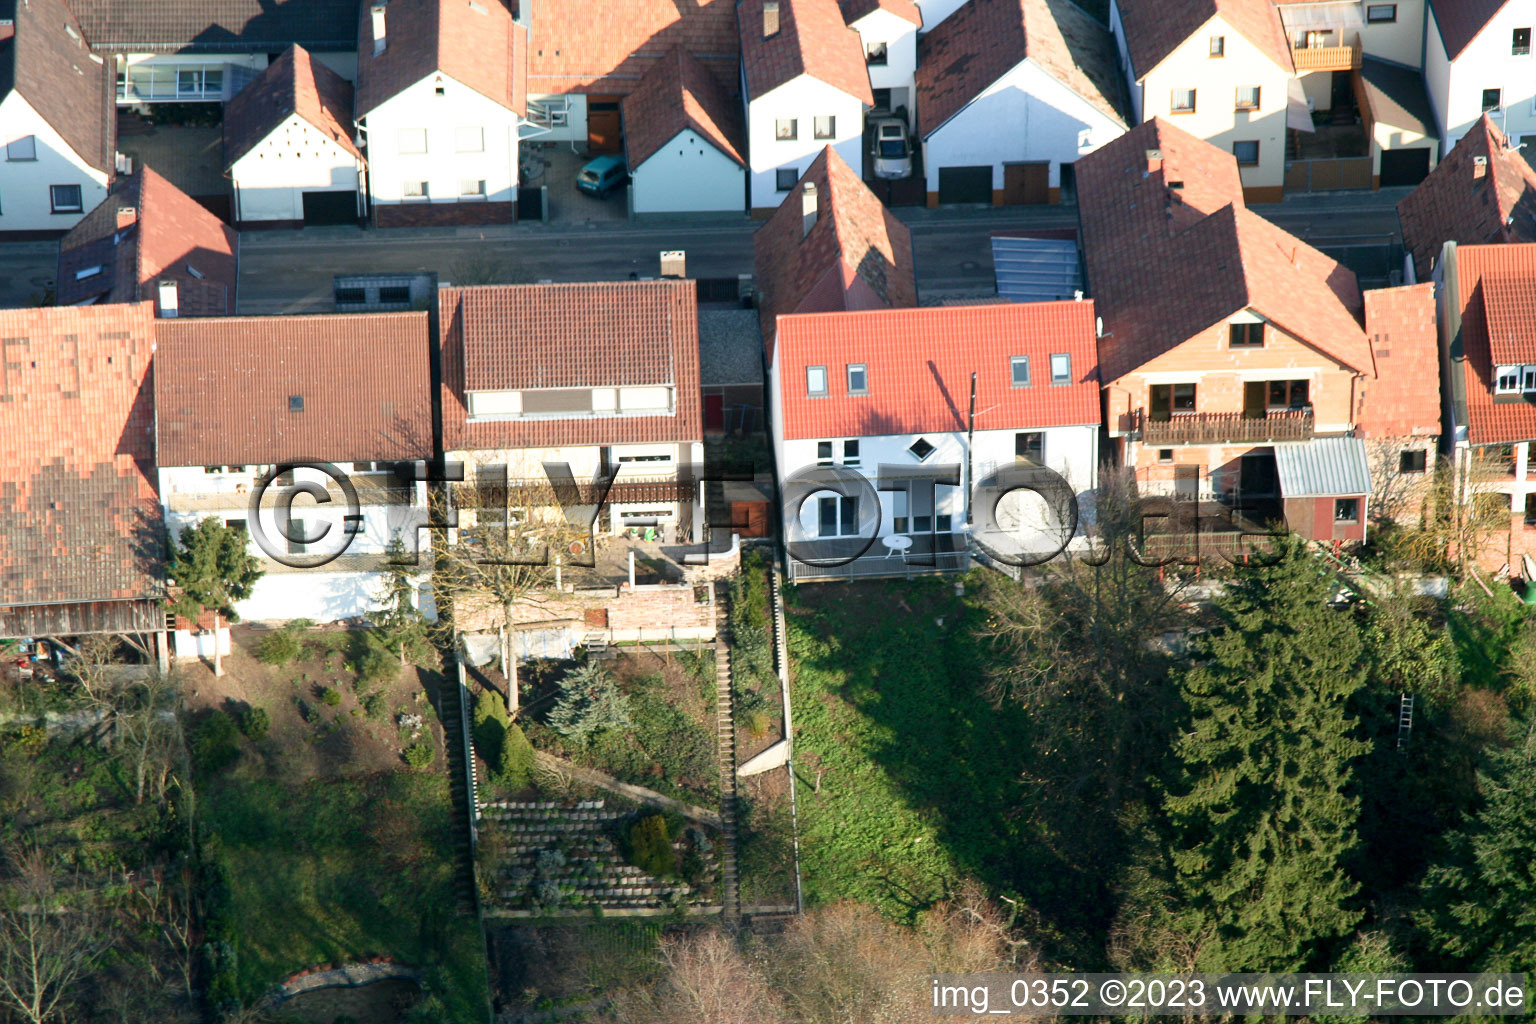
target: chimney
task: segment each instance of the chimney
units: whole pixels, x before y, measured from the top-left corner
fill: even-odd
[[[178,286],[174,280],[161,280],[158,285],[158,291],[160,315],[166,318],[176,318],[178,314]]]
[[[1162,169],[1162,153],[1160,149],[1148,149],[1144,151],[1146,164],[1144,174],[1149,175],[1156,173]]]
[[[131,226],[136,222],[136,208],[132,206],[119,206],[117,209],[116,222],[116,229],[121,230]]]
[[[808,235],[816,223],[818,212],[818,195],[816,186],[814,182],[807,182],[804,187],[802,195],[802,238]]]
[[[660,277],[664,279],[670,278],[681,279],[686,277],[686,256],[684,250],[669,250],[660,252]]]
[[[763,38],[769,38],[777,34],[780,29],[780,19],[779,0],[764,0],[763,9]]]
[[[383,53],[386,47],[386,22],[385,15],[386,7],[384,3],[374,3],[370,9],[373,40],[373,55],[377,56]]]
[[[1474,180],[1480,180],[1485,176],[1488,162],[1487,157],[1478,155],[1473,157],[1473,176]]]

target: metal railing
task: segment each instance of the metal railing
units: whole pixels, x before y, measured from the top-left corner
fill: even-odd
[[[1311,409],[1267,411],[1263,416],[1252,416],[1242,413],[1196,413],[1174,414],[1166,420],[1153,420],[1143,409],[1136,412],[1142,443],[1152,446],[1184,444],[1252,443],[1306,440],[1312,437],[1315,427],[1315,419]]]
[[[788,560],[790,581],[825,580],[839,580],[859,578],[909,577],[918,575],[967,571],[970,567],[970,554],[966,551],[943,551],[914,555],[903,553],[887,555],[873,554],[842,565],[830,566],[817,566],[798,561],[792,555]]]

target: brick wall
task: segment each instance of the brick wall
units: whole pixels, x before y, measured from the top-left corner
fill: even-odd
[[[472,202],[468,203],[406,203],[377,205],[373,207],[374,223],[379,228],[469,226],[512,223],[516,220],[513,205],[509,202]]]
[[[569,623],[582,630],[608,630],[615,641],[664,638],[669,634],[688,639],[711,639],[715,633],[715,613],[706,588],[701,596],[692,584],[644,585],[631,589],[626,583],[614,588],[595,588],[563,593],[546,592],[513,608],[512,623],[521,625]],[[467,632],[494,630],[501,622],[501,608],[488,604],[460,605],[457,618],[459,628]]]

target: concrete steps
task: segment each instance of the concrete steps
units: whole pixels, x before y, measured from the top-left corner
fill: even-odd
[[[741,911],[738,865],[738,802],[736,733],[734,721],[734,703],[730,659],[730,637],[727,584],[722,581],[714,584],[717,627],[715,658],[717,705],[717,736],[721,777],[721,834],[720,857],[722,876],[722,916],[729,927],[739,923]]]

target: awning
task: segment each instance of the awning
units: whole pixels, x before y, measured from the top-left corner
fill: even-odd
[[[1072,299],[1083,287],[1078,246],[1075,240],[1020,237],[993,236],[991,242],[997,290],[1000,297],[1017,302],[1028,302]]]
[[[1371,491],[1366,447],[1362,439],[1351,437],[1325,437],[1303,442],[1278,443],[1273,447],[1282,498],[1323,497],[1365,495]]]
[[[1291,129],[1308,133],[1316,131],[1303,85],[1299,79],[1293,78],[1287,81],[1288,99],[1286,118],[1286,126]]]
[[[1282,21],[1289,35],[1292,30],[1318,27],[1327,28],[1346,28],[1364,25],[1360,2],[1339,2],[1337,3],[1291,4],[1277,5]]]

